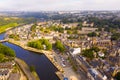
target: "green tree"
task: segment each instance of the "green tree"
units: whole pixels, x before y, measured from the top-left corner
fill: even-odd
[[[82,54],[84,56],[90,59],[93,59],[94,58],[94,54],[93,50],[89,49],[87,49],[83,51]]]
[[[46,50],[51,50],[52,48],[52,44],[46,39],[39,39],[39,40],[28,42],[27,46],[28,45],[30,47],[31,47],[42,50],[44,49],[43,45],[47,46],[46,47]]]
[[[10,34],[9,37],[9,38],[13,38],[15,40],[20,40],[19,35],[14,34]]]
[[[46,49],[49,50],[53,49],[52,48],[52,43],[51,45],[50,43],[46,45]]]
[[[111,35],[111,40],[120,40],[120,33],[113,33],[112,37]]]
[[[53,49],[52,48],[52,44],[46,39],[43,40],[44,43],[42,43],[46,45],[46,49],[49,50]]]
[[[90,33],[88,33],[88,36],[91,37],[96,37],[98,35],[94,32]]]
[[[31,47],[36,48],[41,50],[42,48],[43,50],[43,44],[42,46],[41,42],[37,41],[31,41],[33,42],[28,42],[28,46]]]
[[[100,27],[99,26],[98,31],[102,31],[102,27]]]
[[[2,62],[3,61],[5,56],[4,55],[3,53],[0,53],[0,62]]]
[[[120,72],[118,72],[115,76],[115,78],[116,80],[120,80]]]
[[[36,48],[39,49],[43,49],[43,45],[39,42],[37,40],[36,44]]]
[[[56,41],[55,45],[57,49],[61,52],[64,52],[65,51],[65,47],[59,40],[57,41]]]
[[[0,53],[2,53],[7,56],[14,57],[15,57],[15,53],[13,49],[12,51],[12,49],[8,47],[3,45],[4,44],[0,44]]]
[[[101,50],[97,47],[93,47],[90,49],[96,52],[99,52]]]
[[[35,67],[34,66],[30,66],[30,71],[33,72],[35,71]]]
[[[71,30],[67,30],[67,34],[72,34],[72,31]]]
[[[88,58],[92,59],[96,56],[94,56],[94,52],[96,52],[96,53],[100,51],[100,49],[99,48],[94,46],[95,47],[93,47],[89,49],[84,50],[82,51],[82,55]]]
[[[78,30],[82,30],[82,23],[79,23],[76,28]]]
[[[37,24],[35,22],[35,24],[31,26],[30,30],[34,32],[36,28]]]

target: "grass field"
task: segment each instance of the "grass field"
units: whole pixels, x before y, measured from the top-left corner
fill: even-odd
[[[10,23],[2,26],[0,26],[0,33],[4,32],[8,29],[18,26],[20,25],[17,23]]]
[[[33,18],[24,18],[16,17],[12,17],[0,16],[0,33],[4,32],[9,29],[12,28],[19,26],[23,24],[26,24],[35,22],[35,19]]]

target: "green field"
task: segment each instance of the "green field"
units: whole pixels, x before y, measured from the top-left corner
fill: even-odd
[[[0,16],[0,33],[4,32],[9,29],[14,27],[19,26],[23,24],[27,24],[35,21],[35,19],[31,18],[26,18],[12,17],[6,17]]]
[[[15,27],[19,25],[18,23],[8,23],[8,24],[1,26],[0,27],[0,33],[1,33],[7,30],[7,29]]]

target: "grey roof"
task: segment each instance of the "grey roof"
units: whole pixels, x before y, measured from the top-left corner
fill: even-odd
[[[0,70],[0,76],[7,75],[9,72],[9,70]]]

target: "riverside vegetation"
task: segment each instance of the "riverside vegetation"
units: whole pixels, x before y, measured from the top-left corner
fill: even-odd
[[[0,62],[4,62],[8,61],[13,60],[16,55],[15,54],[14,50],[12,50],[12,49],[8,47],[3,45],[4,44],[0,44]]]

